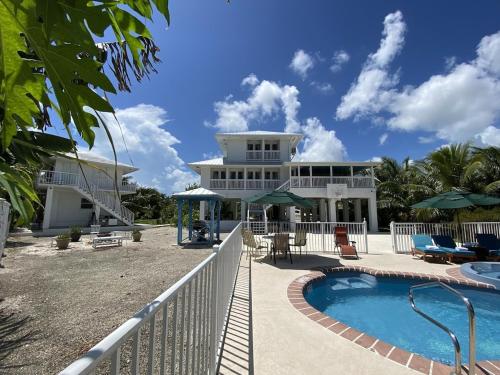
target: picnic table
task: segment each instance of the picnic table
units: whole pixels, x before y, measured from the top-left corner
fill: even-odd
[[[92,246],[94,249],[101,246],[122,246],[122,241],[128,239],[128,237],[126,236],[116,235],[112,235],[110,236],[106,236],[96,237],[92,239]]]

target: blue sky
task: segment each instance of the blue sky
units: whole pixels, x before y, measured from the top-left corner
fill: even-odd
[[[184,164],[216,156],[218,148],[213,135],[220,130],[291,130],[304,133],[306,141],[302,144],[300,157],[306,160],[334,159],[367,160],[382,156],[418,159],[443,144],[469,140],[479,145],[500,145],[498,118],[500,111],[500,3],[493,1],[474,2],[466,1],[295,1],[205,1],[170,1],[171,25],[167,30],[164,20],[158,19],[150,28],[161,51],[157,74],[139,84],[134,84],[132,93],[121,93],[111,98],[121,122],[129,152],[119,145],[119,160],[133,163],[142,170],[135,175],[139,183],[155,186],[166,192],[179,190],[195,177]],[[94,150],[109,157],[109,149],[104,142],[98,142]]]

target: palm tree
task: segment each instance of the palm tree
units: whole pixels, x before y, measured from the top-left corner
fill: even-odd
[[[500,148],[495,147],[481,148],[473,148],[473,156],[467,171],[467,177],[469,180],[474,182],[474,188],[471,190],[493,194],[500,195]]]

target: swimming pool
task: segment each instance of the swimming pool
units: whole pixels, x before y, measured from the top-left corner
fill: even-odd
[[[470,278],[475,280],[493,285],[498,289],[500,289],[500,263],[492,262],[472,262],[463,264],[460,269],[463,275]]]
[[[437,327],[420,316],[412,310],[408,298],[408,291],[411,286],[424,281],[387,277],[377,277],[361,272],[336,272],[327,274],[326,278],[316,280],[309,285],[304,293],[305,300],[316,309],[358,330],[398,347],[433,360],[449,364],[454,363],[454,351],[449,336]],[[458,285],[452,285],[472,301],[476,314],[476,360],[497,360],[500,356],[500,293],[489,290]],[[463,362],[468,362],[468,321],[466,308],[455,296],[438,287],[429,289],[420,289],[415,291],[415,300],[419,308],[447,326],[457,335],[461,345]]]

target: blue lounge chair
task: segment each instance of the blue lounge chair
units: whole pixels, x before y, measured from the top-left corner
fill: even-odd
[[[435,246],[430,236],[421,234],[411,236],[414,246],[412,249],[412,256],[418,255],[422,257],[426,261],[428,257],[435,259],[445,260],[449,256],[446,252],[439,248],[435,248]]]
[[[450,235],[432,235],[431,237],[434,243],[441,249],[446,252],[448,256],[448,260],[451,262],[464,261],[469,261],[473,260],[477,257],[475,252],[469,250],[465,250],[457,249],[457,245]]]
[[[479,245],[480,246],[489,250],[489,256],[496,259],[500,258],[500,239],[498,239],[496,235],[492,234],[483,234],[475,233],[476,241],[477,241]]]

